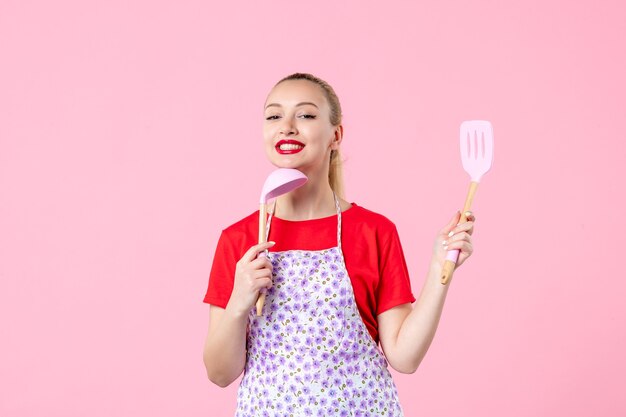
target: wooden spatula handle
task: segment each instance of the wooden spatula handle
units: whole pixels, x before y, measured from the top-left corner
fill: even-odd
[[[258,244],[266,242],[266,204],[260,204],[259,215],[259,227]],[[256,312],[257,316],[261,316],[266,296],[265,290],[260,293],[256,303]]]
[[[471,205],[478,186],[478,182],[471,181],[469,189],[465,202],[464,207],[462,211],[460,220],[458,224],[466,222],[467,220],[465,213],[471,209]],[[448,283],[452,276],[457,263],[450,260],[446,260],[444,264],[441,276],[441,282],[444,286]]]

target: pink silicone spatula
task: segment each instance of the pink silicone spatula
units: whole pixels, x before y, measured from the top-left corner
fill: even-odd
[[[468,194],[465,201],[464,207],[461,213],[459,224],[466,222],[465,212],[470,210],[472,202],[481,178],[491,167],[493,159],[493,129],[490,121],[476,120],[471,121],[465,121],[461,124],[460,131],[460,147],[462,163],[465,170],[471,177],[471,181]],[[459,254],[459,250],[450,250],[447,254],[441,277],[441,283],[445,286],[452,276]]]
[[[269,174],[264,183],[260,198],[259,223],[259,228],[258,243],[266,243],[266,214],[267,216],[266,205],[267,201],[271,199],[287,193],[303,185],[309,179],[300,171],[295,169],[283,168],[279,168]],[[260,292],[256,305],[257,316],[261,316],[266,294],[264,290]],[[258,256],[265,256],[265,251]]]

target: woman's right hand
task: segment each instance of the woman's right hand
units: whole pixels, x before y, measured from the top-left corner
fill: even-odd
[[[252,246],[242,257],[237,263],[235,273],[233,290],[227,308],[231,309],[238,314],[248,314],[249,310],[255,305],[258,298],[259,292],[262,288],[270,289],[272,285],[272,265],[269,259],[264,256],[259,256],[260,253],[273,246],[276,242],[267,242]]]

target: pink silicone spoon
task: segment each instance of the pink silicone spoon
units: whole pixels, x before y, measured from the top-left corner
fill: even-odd
[[[465,121],[461,124],[460,131],[460,147],[462,163],[465,170],[471,177],[471,181],[469,190],[458,225],[467,221],[465,213],[470,210],[472,202],[474,196],[481,178],[491,167],[493,159],[493,129],[490,121],[474,120],[472,121]],[[459,254],[459,250],[450,250],[447,254],[441,277],[441,283],[445,286],[452,276]]]
[[[260,198],[259,223],[259,228],[258,243],[266,243],[266,202],[271,199],[287,193],[303,185],[308,179],[303,173],[296,169],[280,168],[272,172],[267,178],[263,186]],[[261,316],[266,294],[262,289],[256,304],[257,316]],[[266,256],[265,251],[258,256]]]

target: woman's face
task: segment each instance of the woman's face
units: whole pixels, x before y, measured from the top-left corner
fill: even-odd
[[[331,149],[338,149],[341,139],[341,128],[330,124],[330,109],[323,92],[317,84],[307,80],[289,80],[281,83],[273,88],[268,97],[265,104],[263,129],[265,150],[271,163],[279,168],[294,168],[308,174],[321,170],[327,170]]]

